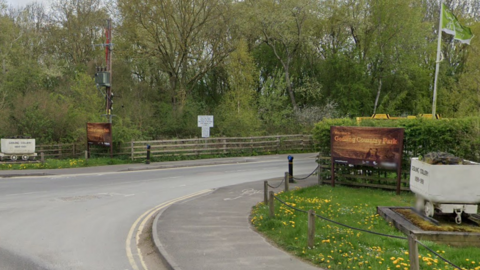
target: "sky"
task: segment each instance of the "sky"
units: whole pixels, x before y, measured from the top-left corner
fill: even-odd
[[[9,6],[13,6],[17,7],[20,6],[24,6],[33,2],[35,2],[35,0],[6,0],[6,2]],[[36,2],[40,2],[44,4],[46,6],[48,6],[50,1],[48,0],[36,0]]]

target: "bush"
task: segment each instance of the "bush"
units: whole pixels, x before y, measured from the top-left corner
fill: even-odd
[[[404,146],[404,158],[409,158],[413,156],[425,155],[426,153],[434,151],[444,151],[469,160],[480,161],[480,117],[473,117],[471,118],[449,119],[441,119],[437,120],[425,119],[377,120],[365,120],[359,123],[352,119],[327,119],[316,124],[313,131],[313,138],[318,149],[323,153],[330,153],[330,126],[353,126],[376,127],[397,127],[405,129]]]

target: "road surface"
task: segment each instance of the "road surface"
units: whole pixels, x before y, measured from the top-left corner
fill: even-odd
[[[150,264],[157,264],[151,254],[143,254],[138,250],[135,238],[138,229],[150,226],[145,218],[154,209],[158,209],[179,198],[188,198],[191,194],[206,192],[212,189],[247,182],[282,177],[287,168],[287,160],[285,155],[272,156],[248,157],[249,162],[231,164],[151,170],[71,174],[64,175],[28,176],[0,179],[0,269],[8,270],[59,269],[90,270],[99,269],[104,270],[145,269],[138,257],[143,258],[147,267],[151,270]],[[316,167],[315,154],[297,154],[294,161],[294,176],[310,174]]]

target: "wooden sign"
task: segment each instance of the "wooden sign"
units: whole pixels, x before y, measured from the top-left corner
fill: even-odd
[[[398,184],[397,191],[399,192],[401,165],[403,150],[404,128],[381,128],[359,127],[354,127],[332,126],[330,130],[331,134],[331,152],[332,174],[332,184],[334,187],[334,164],[338,163],[343,164],[369,166],[391,170],[397,170],[398,178]]]
[[[112,128],[111,123],[87,123],[87,140],[88,144],[102,145],[107,146],[111,146],[112,142]]]

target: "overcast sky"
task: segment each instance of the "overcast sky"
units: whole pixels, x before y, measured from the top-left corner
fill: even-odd
[[[33,2],[35,2],[35,0],[6,0],[7,4],[10,6],[24,6]],[[36,2],[40,2],[44,4],[46,6],[48,6],[50,2],[49,0],[36,0]]]

